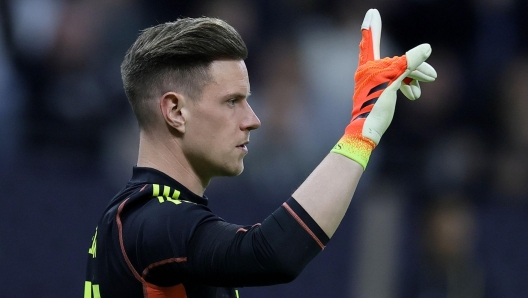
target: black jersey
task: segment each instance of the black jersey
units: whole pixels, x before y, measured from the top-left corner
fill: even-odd
[[[85,283],[85,298],[151,297],[192,298],[238,298],[239,294],[235,288],[283,283],[293,280],[313,257],[324,248],[329,239],[316,223],[292,197],[260,224],[244,226],[227,223],[207,208],[207,198],[196,195],[170,177],[154,169],[134,167],[132,178],[123,190],[111,200],[96,228],[88,256],[87,279]]]

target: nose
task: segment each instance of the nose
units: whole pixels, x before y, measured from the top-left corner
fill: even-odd
[[[248,130],[248,131],[256,129],[260,127],[261,123],[259,119],[254,112],[249,104],[246,101],[246,116],[244,120],[241,125],[241,130]]]

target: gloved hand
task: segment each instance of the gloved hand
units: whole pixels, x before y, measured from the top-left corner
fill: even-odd
[[[391,58],[380,59],[381,16],[376,9],[370,9],[366,14],[362,26],[362,39],[360,43],[359,63],[355,76],[355,83],[353,101],[352,120],[346,128],[343,136],[331,151],[348,157],[358,162],[365,169],[372,151],[380,141],[381,137],[391,123],[394,113],[398,88],[408,99],[415,100],[421,95],[419,81],[428,82],[434,81],[437,75],[433,67],[424,62],[430,55],[432,50],[429,44],[422,44],[410,50],[404,55]]]

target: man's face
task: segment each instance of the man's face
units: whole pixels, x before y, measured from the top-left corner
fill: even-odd
[[[250,91],[250,87],[247,70],[244,61],[228,60],[217,60],[212,63],[209,70],[212,79],[204,88],[200,99],[196,99],[187,106],[187,114],[185,118],[185,132],[183,136],[182,148],[195,172],[203,181],[216,176],[232,176],[240,174],[244,169],[243,158],[248,152],[246,145],[249,141],[250,130],[257,129],[261,123],[247,102]]]

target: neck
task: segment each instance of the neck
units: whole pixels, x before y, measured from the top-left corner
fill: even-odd
[[[197,195],[202,196],[210,180],[202,181],[194,171],[191,166],[180,147],[174,139],[170,137],[158,137],[141,131],[140,136],[139,151],[137,165],[139,167],[147,167],[156,169],[164,173],[177,181]]]

